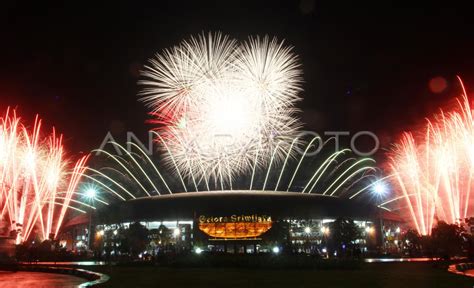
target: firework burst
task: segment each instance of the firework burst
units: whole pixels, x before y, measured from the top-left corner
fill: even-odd
[[[174,158],[167,161],[170,165],[177,165],[186,176],[197,175],[207,175],[217,181],[221,179],[231,182],[234,176],[242,172],[248,172],[256,165],[260,167],[266,165],[268,160],[272,158],[277,162],[283,160],[299,126],[294,105],[300,99],[298,95],[301,83],[301,72],[297,58],[283,43],[267,38],[252,38],[240,45],[234,40],[220,34],[209,34],[190,39],[171,49],[165,50],[150,61],[143,71],[144,80],[140,82],[144,88],[141,93],[141,98],[152,110],[156,123],[160,124],[158,130]]]
[[[16,232],[16,243],[20,243],[28,239],[31,233],[37,228],[41,239],[52,239],[56,236],[67,211],[72,202],[79,202],[72,199],[84,168],[87,157],[82,157],[74,166],[71,173],[66,172],[66,164],[62,142],[62,136],[58,136],[53,129],[52,134],[45,138],[41,133],[41,120],[36,118],[33,128],[29,130],[21,123],[21,119],[17,117],[15,112],[7,111],[4,117],[0,118],[0,207],[1,211],[0,219],[9,223],[10,231]]]
[[[424,132],[420,135],[415,135],[411,133],[404,133],[401,139],[395,146],[390,156],[390,168],[393,174],[394,185],[398,187],[399,195],[394,199],[387,201],[384,205],[398,202],[395,200],[401,200],[406,204],[403,208],[409,216],[419,233],[429,235],[436,219],[451,223],[458,223],[467,217],[471,210],[474,164],[474,126],[472,112],[467,95],[463,88],[462,99],[457,101],[459,107],[449,112],[440,111],[432,120],[428,120]]]

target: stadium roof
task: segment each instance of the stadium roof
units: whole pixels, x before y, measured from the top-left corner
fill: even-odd
[[[112,205],[98,209],[94,217],[97,223],[115,223],[139,221],[160,221],[186,219],[193,219],[200,215],[215,216],[222,216],[238,214],[261,214],[268,215],[278,219],[312,219],[345,217],[359,220],[369,220],[381,217],[387,220],[402,222],[403,220],[396,214],[379,208],[363,201],[345,199],[317,194],[306,194],[291,192],[265,191],[215,191],[213,192],[191,192],[140,198],[128,201],[118,202]]]

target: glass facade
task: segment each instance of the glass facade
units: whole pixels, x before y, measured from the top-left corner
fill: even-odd
[[[338,249],[330,248],[329,242],[332,231],[331,225],[336,219],[296,219],[274,220],[259,237],[254,237],[253,233],[257,225],[264,225],[257,222],[249,222],[244,225],[240,222],[219,223],[211,223],[216,231],[220,226],[228,236],[236,231],[226,227],[232,224],[234,228],[241,224],[240,233],[249,235],[252,237],[217,237],[219,233],[205,231],[199,219],[189,219],[170,221],[142,221],[138,227],[146,231],[146,239],[142,239],[143,244],[138,254],[139,257],[149,257],[165,253],[179,253],[187,251],[234,253],[276,253],[286,250],[293,253],[316,254],[326,257]],[[386,223],[381,225],[372,221],[357,220],[353,221],[358,232],[358,238],[346,244],[359,253],[369,253],[381,247],[388,249],[397,249],[400,242],[400,234],[401,230],[397,223]],[[124,239],[137,236],[130,232],[130,227],[138,223],[122,223],[110,225],[96,225],[92,247],[103,256],[123,255],[128,253],[123,245],[129,245]],[[383,230],[382,240],[377,240]],[[345,244],[340,249],[346,249]]]

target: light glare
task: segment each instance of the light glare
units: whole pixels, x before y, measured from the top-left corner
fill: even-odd
[[[96,197],[97,191],[93,188],[88,188],[85,193],[86,197],[90,199],[94,199]]]

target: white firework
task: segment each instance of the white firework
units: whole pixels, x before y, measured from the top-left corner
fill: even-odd
[[[175,159],[168,159],[170,163],[178,165],[182,171],[187,171],[189,175],[210,175],[216,180],[231,181],[236,174],[267,164],[270,158],[278,162],[284,158],[299,127],[299,121],[295,116],[297,111],[294,105],[301,98],[297,95],[301,89],[301,70],[297,58],[291,51],[291,47],[287,47],[275,39],[263,38],[252,38],[240,45],[226,36],[211,33],[182,42],[179,46],[166,50],[149,61],[143,72],[144,79],[140,82],[144,87],[141,93],[142,99],[151,109],[160,124],[158,130]]]

